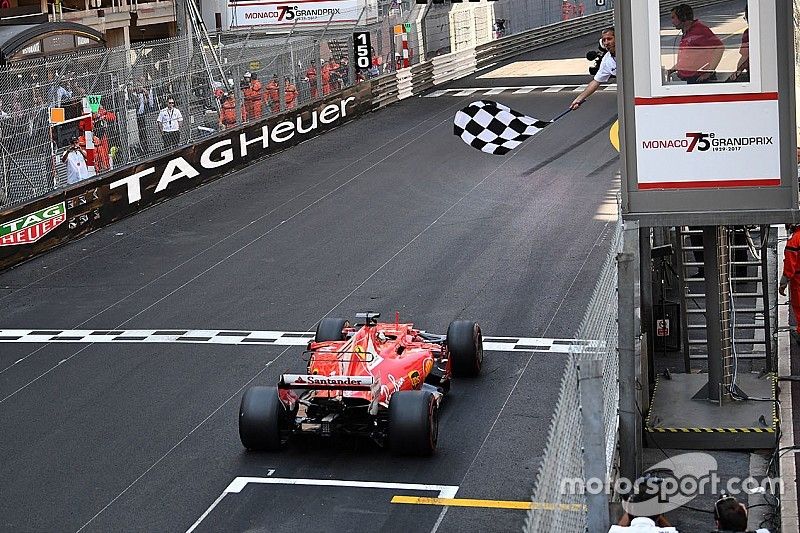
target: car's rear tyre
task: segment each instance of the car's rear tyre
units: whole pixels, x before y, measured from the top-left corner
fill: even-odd
[[[345,319],[335,318],[323,318],[318,325],[316,331],[314,340],[315,342],[336,341],[340,341],[345,340],[346,336],[343,331],[345,327],[349,327],[349,321]]]
[[[435,452],[438,441],[438,405],[433,393],[426,391],[398,391],[391,396],[389,406],[388,446],[393,453],[407,455],[430,455]]]
[[[482,367],[483,354],[482,335],[480,327],[476,322],[465,320],[457,320],[450,323],[447,333],[447,341],[452,373],[456,377],[475,377],[479,375]]]
[[[277,387],[253,386],[246,390],[242,398],[239,414],[239,430],[240,440],[246,449],[258,451],[276,451],[280,449],[282,441],[281,434],[281,429],[286,418],[286,411],[279,399]]]

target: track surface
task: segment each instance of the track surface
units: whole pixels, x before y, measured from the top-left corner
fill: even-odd
[[[610,221],[601,212],[616,193],[617,154],[608,142],[608,128],[616,116],[615,93],[603,93],[506,157],[492,157],[469,148],[451,134],[454,112],[475,97],[414,98],[399,103],[105,229],[0,276],[0,329],[211,329],[307,331],[323,316],[349,317],[367,308],[413,321],[429,331],[444,332],[453,318],[476,319],[486,335],[568,338],[574,334],[606,252]],[[482,378],[457,382],[442,411],[439,452],[432,459],[397,458],[367,443],[301,444],[278,454],[246,453],[237,439],[237,413],[243,388],[253,384],[275,384],[280,372],[302,368],[299,347],[183,344],[0,344],[0,531],[184,531],[194,525],[236,477],[365,481],[458,486],[456,498],[529,500],[563,371],[563,353],[488,352]],[[393,495],[437,496],[437,491],[249,483],[238,493],[227,494],[198,524],[196,531],[506,531],[522,527],[524,511],[391,504]],[[576,93],[503,94],[493,97],[518,110],[546,120],[566,108]],[[585,83],[589,76],[485,80],[473,76],[450,86],[475,87]],[[597,42],[593,36],[532,53],[523,59],[580,57]]]

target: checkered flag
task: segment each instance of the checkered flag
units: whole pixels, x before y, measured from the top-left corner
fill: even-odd
[[[464,142],[475,148],[487,153],[495,155],[504,155],[551,123],[533,118],[517,112],[498,102],[487,100],[480,100],[472,103],[456,113],[454,121],[454,134],[461,137]]]

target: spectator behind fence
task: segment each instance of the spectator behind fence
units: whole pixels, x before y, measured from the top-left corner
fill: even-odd
[[[87,153],[80,145],[78,137],[74,136],[71,139],[71,144],[62,155],[61,161],[66,163],[67,175],[67,185],[75,184],[83,180],[88,178]]]
[[[167,107],[161,110],[157,119],[162,136],[164,149],[171,149],[178,147],[180,139],[180,127],[183,121],[183,117],[181,111],[175,107],[175,103],[174,99],[170,97],[167,102]]]
[[[260,118],[262,114],[262,102],[263,98],[262,91],[262,85],[256,73],[245,72],[242,89],[245,103],[244,120],[256,120]]]
[[[317,72],[315,62],[316,61],[312,59],[309,67],[306,72],[306,78],[309,85],[310,95],[312,99],[317,97],[318,92],[317,85]]]
[[[116,114],[108,111],[102,106],[100,106],[97,113],[93,113],[93,132],[95,148],[95,168],[98,173],[111,168],[111,147],[110,143],[111,127],[111,123],[116,121]]]
[[[284,83],[284,94],[286,106],[287,110],[295,109],[296,105],[297,94],[297,90],[296,86],[292,83],[290,77],[286,75]]]
[[[279,81],[278,74],[274,74],[272,80],[266,85],[265,98],[269,105],[272,112],[275,113],[280,112]]]
[[[223,95],[223,100],[221,105],[219,125],[221,129],[230,129],[236,126],[237,122],[236,109],[236,103],[232,93],[228,92]]]
[[[137,106],[136,110],[137,126],[139,137],[139,144],[144,153],[149,152],[149,148],[147,138],[148,131],[146,117],[147,113],[154,108],[155,104],[154,100],[153,91],[146,88],[141,84],[136,90],[137,96]]]
[[[735,497],[723,494],[723,496],[715,503],[714,510],[715,523],[717,528],[715,533],[770,533],[768,529],[764,528],[759,528],[753,532],[747,529],[748,515],[746,506],[738,501]]]

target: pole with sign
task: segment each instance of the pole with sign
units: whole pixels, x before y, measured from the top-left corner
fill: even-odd
[[[365,31],[353,32],[354,53],[354,62],[357,70],[365,70],[370,68],[371,64],[371,43],[370,32]]]

